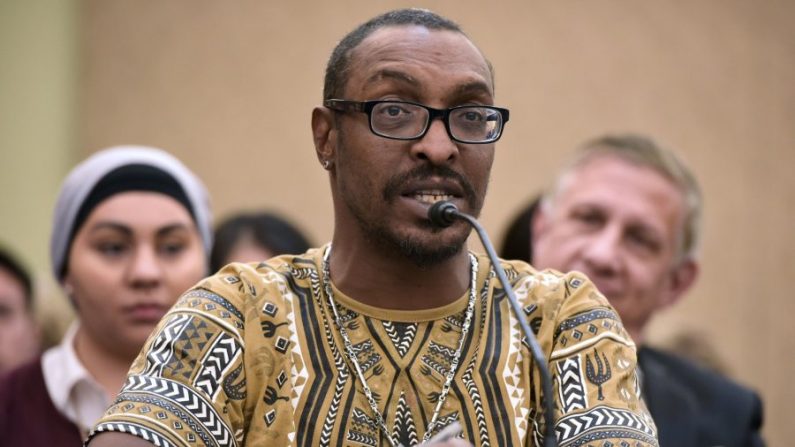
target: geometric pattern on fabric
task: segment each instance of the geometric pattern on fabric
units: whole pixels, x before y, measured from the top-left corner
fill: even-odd
[[[335,439],[333,439],[334,428],[338,421],[345,394],[346,385],[349,379],[348,369],[334,341],[329,322],[326,318],[320,318],[319,320],[323,328],[323,335],[326,344],[329,348],[335,371],[337,371],[331,400],[326,413],[318,441],[318,447],[330,447]],[[311,297],[305,298],[313,300],[315,306],[322,309],[322,296],[320,280],[315,269],[303,267],[299,268],[293,267],[289,276],[299,280],[306,280],[310,281]],[[299,346],[297,337],[294,341]]]
[[[352,413],[352,421],[351,428],[347,431],[346,440],[369,447],[376,447],[378,442],[377,434],[378,430],[378,425],[374,419],[370,417],[366,411],[359,408],[355,408]]]
[[[419,440],[415,423],[412,415],[410,406],[407,403],[405,393],[401,392],[396,411],[396,415],[392,435],[392,439],[397,443],[407,446],[411,446],[419,444]]]
[[[605,319],[620,321],[618,316],[614,311],[607,309],[593,309],[576,315],[563,321],[558,327],[555,332],[554,337],[556,339],[564,332],[566,331],[596,320],[607,320]]]
[[[233,364],[241,352],[241,347],[234,338],[223,333],[217,337],[201,362],[201,367],[193,384],[195,388],[202,390],[210,397],[210,400],[215,400],[223,382],[222,378]]]
[[[401,357],[405,356],[412,344],[417,331],[417,323],[404,323],[387,321],[383,321],[383,325],[394,347]]]
[[[147,365],[144,374],[155,377],[160,376],[164,368],[168,365],[169,361],[173,354],[173,342],[178,339],[183,331],[190,325],[192,317],[188,315],[175,315],[169,319],[157,335],[147,356]]]
[[[571,413],[572,411],[585,409],[588,405],[587,396],[584,378],[582,374],[581,361],[581,355],[578,354],[561,361],[556,362],[556,366],[558,378],[558,385],[559,399],[561,403],[561,409],[563,414]]]
[[[290,274],[285,276],[292,279],[291,283],[293,288],[300,291],[297,295],[301,297],[302,303],[298,304],[298,308],[307,307],[320,310],[320,314],[312,316],[309,320],[314,328],[323,327],[322,335],[317,334],[319,344],[327,346],[331,354],[325,359],[333,364],[333,370],[337,372],[335,376],[324,372],[320,374],[327,377],[327,383],[333,378],[333,390],[332,397],[328,405],[317,444],[321,447],[330,447],[336,440],[333,436],[335,427],[340,419],[344,419],[342,414],[346,389],[350,379],[349,371],[335,342],[331,324],[328,315],[324,312],[322,288],[317,270],[310,261],[300,261],[301,267],[294,266],[290,267]],[[295,318],[290,318],[296,353],[301,344],[297,334],[297,327]],[[294,375],[298,380],[304,380],[305,375],[303,371],[299,374],[296,367]],[[296,280],[309,281],[308,287],[297,285]],[[300,434],[305,437],[304,432]]]
[[[189,379],[192,375],[195,369],[197,360],[213,335],[208,329],[206,322],[198,318],[193,317],[173,342],[172,350],[172,354],[168,359],[165,369],[170,370],[172,374],[181,374],[185,379]]]
[[[174,444],[170,443],[165,437],[143,425],[125,422],[123,423],[106,423],[98,425],[95,430],[97,432],[118,432],[131,434],[150,442],[157,447],[175,447]]]
[[[455,352],[455,348],[445,346],[432,342],[428,345],[428,350],[426,354],[422,356],[422,362],[432,370],[438,373],[440,377],[445,377],[450,369]]]
[[[210,301],[218,305],[233,316],[238,320],[244,320],[244,315],[230,302],[221,296],[208,290],[198,289],[193,289],[185,294],[182,299],[199,298]],[[226,314],[222,314],[224,317],[229,318]]]
[[[174,404],[188,414],[194,417],[212,436],[218,445],[236,445],[230,429],[224,422],[223,418],[217,413],[212,405],[197,392],[185,385],[172,380],[138,375],[130,375],[117,400],[124,400],[124,394],[140,394],[156,396]]]
[[[596,431],[609,433],[610,438],[617,434],[634,439],[645,440],[644,443],[654,439],[655,429],[651,426],[640,416],[628,410],[602,406],[598,406],[586,412],[564,417],[559,420],[555,427],[556,437],[561,447],[572,445],[580,445],[601,438],[591,433]]]
[[[388,446],[388,436],[410,447],[423,439],[456,351],[461,347],[460,364],[439,414],[434,433],[456,420],[463,426],[462,438],[478,446],[532,446],[544,428],[542,400],[550,398],[559,410],[555,433],[567,445],[657,446],[655,440],[639,423],[654,427],[634,393],[635,348],[610,306],[588,280],[577,274],[539,273],[525,263],[507,261],[503,265],[510,280],[517,285],[517,297],[549,363],[556,389],[551,397],[541,391],[539,372],[518,329],[518,322],[486,256],[480,255],[475,306],[467,336],[461,339],[469,293],[440,308],[417,311],[393,311],[365,305],[339,291],[331,281],[338,312],[377,407],[387,427],[384,432],[364,394],[360,377],[353,372],[323,284],[323,248],[297,256],[281,256],[259,264],[232,264],[183,295],[159,325],[132,366],[125,387],[92,434],[102,430],[123,429],[143,439],[161,436],[161,444],[188,447],[204,445],[258,445],[278,447]],[[584,354],[591,356],[593,386],[584,381]],[[592,350],[599,351],[600,368]],[[601,386],[604,400],[596,399]]]
[[[466,369],[462,377],[466,387],[466,389],[472,399],[472,403],[475,411],[475,415],[477,426],[477,431],[481,447],[490,447],[488,432],[488,426],[484,412],[481,394],[477,387],[473,378],[473,371],[475,364],[474,359],[472,360]]]
[[[514,417],[512,423],[516,430],[519,438],[526,438],[528,429],[528,418],[530,409],[525,404],[529,391],[524,390],[521,370],[523,350],[528,345],[523,345],[525,338],[522,332],[519,321],[514,312],[508,312],[508,328],[510,332],[508,339],[510,342],[505,344],[503,350],[506,351],[507,361],[502,373],[503,382],[506,389],[506,395],[509,400],[513,410]],[[520,316],[527,317],[523,312]],[[503,294],[505,289],[501,289]]]

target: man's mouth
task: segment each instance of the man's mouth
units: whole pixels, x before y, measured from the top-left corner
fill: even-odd
[[[385,185],[383,191],[383,197],[386,202],[390,202],[400,197],[428,206],[442,200],[456,200],[458,206],[465,205],[472,209],[478,208],[477,195],[469,181],[462,175],[448,167],[423,164],[412,170],[392,177]]]
[[[439,201],[451,200],[455,198],[455,196],[451,194],[447,193],[443,191],[434,191],[418,191],[410,194],[410,198],[411,197],[418,201],[429,204],[433,204]]]

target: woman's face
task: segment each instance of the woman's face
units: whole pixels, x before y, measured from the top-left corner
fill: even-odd
[[[161,318],[183,292],[202,278],[206,272],[206,261],[201,239],[195,224],[186,208],[173,198],[159,193],[130,191],[112,196],[98,205],[91,213],[75,236],[69,255],[67,272],[64,283],[76,306],[81,322],[81,329],[92,342],[120,355],[134,357]]]
[[[243,234],[235,243],[224,260],[224,264],[228,264],[232,262],[239,262],[246,263],[263,261],[269,259],[275,255],[272,252],[257,242],[253,236],[249,234]]]

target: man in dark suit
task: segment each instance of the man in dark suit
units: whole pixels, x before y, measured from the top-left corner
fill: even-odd
[[[674,154],[661,148],[648,138],[635,135],[601,137],[586,144],[576,158],[559,176],[554,186],[544,197],[538,213],[533,220],[533,260],[536,267],[565,271],[578,270],[590,277],[619,313],[627,330],[639,346],[638,361],[645,400],[658,427],[659,440],[662,447],[761,446],[762,405],[758,396],[752,391],[687,360],[644,345],[643,331],[655,312],[677,302],[694,283],[698,275],[699,266],[696,254],[701,203],[700,190],[691,172]]]

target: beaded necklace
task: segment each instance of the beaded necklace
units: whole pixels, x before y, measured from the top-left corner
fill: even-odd
[[[347,356],[361,384],[377,422],[392,447],[402,447],[391,436],[385,421],[376,403],[371,390],[367,383],[352,343],[347,331],[338,312],[332,289],[330,275],[330,261],[331,247],[330,243],[324,254],[323,261],[323,286],[344,344]],[[471,269],[470,274],[469,300],[459,342],[437,402],[434,412],[423,437],[423,443],[429,440],[433,431],[438,423],[438,418],[444,402],[450,390],[452,382],[458,367],[464,344],[472,322],[476,297],[476,284],[478,272],[478,260],[471,252],[469,256]]]

